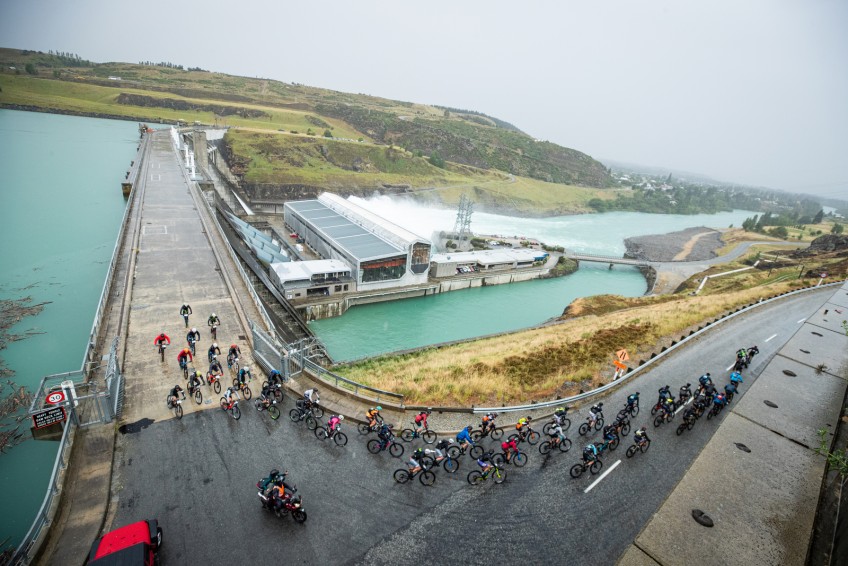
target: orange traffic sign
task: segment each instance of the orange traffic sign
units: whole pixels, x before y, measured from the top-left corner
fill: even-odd
[[[623,370],[627,368],[627,366],[621,362],[615,359],[613,363],[616,368],[620,370]]]
[[[630,357],[628,353],[625,349],[619,349],[615,354],[616,358],[621,362],[625,362],[630,360]]]

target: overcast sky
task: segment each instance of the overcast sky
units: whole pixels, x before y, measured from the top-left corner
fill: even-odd
[[[606,159],[692,171],[724,180],[848,199],[848,2],[841,0],[714,0],[707,2],[649,0],[520,2],[510,1],[291,1],[149,0],[134,2],[110,0],[0,0],[0,46],[73,52],[93,61],[165,61],[233,74],[264,77],[351,92],[481,111],[512,123],[529,134]]]

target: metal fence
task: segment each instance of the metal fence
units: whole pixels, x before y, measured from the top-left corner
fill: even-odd
[[[116,419],[120,417],[122,407],[124,388],[123,377],[120,371],[117,353],[119,342],[119,337],[115,337],[112,344],[107,360],[105,375],[106,392],[110,402],[109,410],[111,419]]]

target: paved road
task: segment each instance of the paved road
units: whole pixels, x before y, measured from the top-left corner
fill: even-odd
[[[390,475],[403,463],[385,454],[374,456],[366,452],[363,438],[349,429],[350,443],[345,449],[318,442],[309,430],[282,417],[277,423],[246,407],[240,422],[219,411],[188,412],[183,419],[152,422],[145,428],[119,437],[114,479],[119,497],[115,526],[145,517],[157,517],[165,529],[164,563],[278,563],[331,564],[349,563],[411,564],[449,552],[453,559],[479,565],[516,559],[528,563],[551,562],[553,555],[566,564],[586,560],[599,564],[614,563],[686,471],[718,425],[702,419],[694,430],[677,438],[671,425],[649,432],[654,442],[648,453],[629,460],[623,457],[630,440],[606,457],[605,470],[623,458],[621,464],[588,493],[583,493],[594,478],[569,479],[568,468],[579,459],[580,438],[570,454],[554,454],[545,461],[533,447],[526,469],[510,469],[506,484],[472,489],[464,480],[473,462],[464,458],[458,474],[449,478],[440,471],[435,487],[395,484]],[[746,386],[805,318],[814,312],[832,292],[831,288],[786,299],[719,326],[715,331],[675,354],[632,384],[604,400],[607,407],[618,409],[627,393],[639,389],[648,408],[658,387],[669,382],[675,389],[685,381],[694,382],[704,370],[723,377],[736,349],[756,343],[762,352],[746,375]],[[254,484],[271,467],[287,468],[303,496],[309,519],[303,526],[272,516],[260,508]],[[634,423],[647,424],[648,413],[644,410]],[[574,430],[581,416],[574,414]],[[292,404],[286,399],[285,414]]]

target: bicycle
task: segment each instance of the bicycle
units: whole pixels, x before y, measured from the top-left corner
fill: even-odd
[[[279,383],[269,383],[268,381],[264,381],[262,386],[263,390],[268,389],[277,402],[282,403],[284,395],[283,397],[282,385]]]
[[[218,324],[212,324],[210,328],[211,333],[213,340],[217,340],[217,332]]]
[[[374,420],[376,421],[374,426],[372,426],[367,423],[361,423],[356,427],[361,435],[367,435],[373,432],[378,432],[382,426],[383,420],[379,417]]]
[[[323,417],[324,413],[323,409],[319,406],[317,402],[311,404],[307,407],[305,404],[305,399],[301,398],[296,401],[296,406],[302,410],[310,411],[314,417],[319,419]]]
[[[192,356],[196,356],[196,341],[194,338],[190,338],[188,341],[189,346],[192,354]]]
[[[158,345],[158,352],[160,356],[161,363],[165,363],[164,353],[165,355],[165,350],[168,344],[164,342],[160,342]]]
[[[314,431],[317,438],[321,440],[332,438],[337,446],[345,446],[348,440],[347,436],[341,431],[341,424],[338,424],[334,430],[330,432],[326,425],[319,426]]]
[[[551,433],[555,427],[557,423],[556,419],[552,418],[549,422],[544,425],[542,432],[547,435],[551,435]],[[563,432],[569,429],[571,425],[571,420],[565,416],[560,419],[560,426]]]
[[[459,456],[465,454],[466,450],[469,450],[469,455],[475,460],[480,458],[484,452],[483,447],[472,443],[467,443],[459,444],[454,442],[445,450],[448,456],[458,461]]]
[[[280,415],[280,410],[276,406],[276,400],[265,399],[261,398],[257,398],[255,401],[255,405],[256,409],[260,412],[264,410],[268,412],[273,421],[278,419]]]
[[[427,469],[437,466],[442,466],[446,473],[455,473],[460,465],[457,460],[447,455],[443,456],[439,459],[433,457],[429,455],[425,455],[422,459],[422,466],[426,465]]]
[[[393,475],[396,482],[403,484],[409,482],[417,475],[421,484],[427,486],[431,486],[435,483],[436,477],[434,473],[422,465],[415,473],[411,472],[407,469],[402,468],[395,471]]]
[[[551,439],[543,442],[539,445],[539,452],[543,455],[550,453],[554,447],[559,448],[560,452],[568,452],[572,446],[572,442],[568,438],[562,439],[557,435],[551,435]]]
[[[504,432],[503,429],[495,427],[487,427],[482,429],[471,431],[471,438],[476,442],[480,442],[484,437],[488,436],[494,440],[500,440],[503,436]]]
[[[239,360],[238,356],[232,354],[228,354],[227,359],[227,364],[229,371],[237,373],[240,368]]]
[[[639,404],[637,400],[634,404],[627,403],[625,406],[618,414],[620,416],[628,415],[632,418],[635,418],[639,413]]]
[[[207,382],[213,389],[216,394],[220,394],[221,390],[220,375],[210,371],[206,375]]]
[[[579,478],[584,472],[588,470],[592,476],[598,474],[604,463],[599,459],[594,459],[588,462],[584,461],[573,466],[570,470],[571,477],[575,479]]]
[[[184,379],[188,379],[188,363],[186,359],[180,359],[179,362],[180,367],[184,375]]]
[[[517,467],[521,467],[525,466],[528,460],[528,455],[524,452],[519,450],[514,452],[508,460],[506,453],[502,452],[492,455],[492,462],[500,466],[506,463],[510,463]]]
[[[188,389],[189,394],[193,397],[194,400],[199,406],[202,402],[202,394],[200,390],[200,386],[198,382],[197,386],[192,383],[194,382],[189,382]]]
[[[696,418],[690,418],[688,419],[684,419],[682,423],[676,428],[676,433],[679,437],[685,430],[691,430],[694,426]]]
[[[179,419],[181,419],[183,415],[182,402],[185,398],[185,393],[181,392],[182,397],[172,400],[172,396],[168,395],[166,398],[166,405],[169,410],[174,410],[175,416]]]
[[[428,426],[425,426],[423,432],[421,432],[416,428],[409,428],[401,430],[401,439],[405,442],[410,442],[416,438],[420,438],[427,444],[433,444],[437,439],[437,434],[433,431],[430,430]]]
[[[398,443],[395,437],[391,436],[386,442],[378,439],[372,439],[368,441],[367,446],[368,451],[375,454],[388,449],[391,456],[398,458],[402,456],[404,452],[404,446]]]
[[[713,417],[716,416],[723,410],[724,406],[725,405],[721,404],[714,403],[707,415],[707,419],[709,420]]]
[[[242,392],[247,400],[251,399],[252,393],[249,387],[246,383],[239,381],[237,377],[233,381],[233,386],[237,391]]]
[[[581,436],[585,436],[593,427],[596,430],[600,430],[604,424],[604,418],[602,413],[598,413],[593,419],[593,415],[587,416],[587,422],[580,425],[578,431]]]
[[[221,408],[226,412],[230,412],[233,419],[238,420],[240,419],[241,414],[240,410],[238,406],[238,400],[234,399],[228,403],[225,397],[221,397],[220,404]]]
[[[519,431],[518,433],[514,433],[509,436],[507,440],[515,440],[520,443],[526,441],[531,445],[535,445],[539,442],[540,438],[540,434],[531,428],[530,425],[525,425],[524,430]]]
[[[296,422],[305,421],[307,428],[314,431],[318,425],[315,417],[311,411],[298,406],[297,408],[292,409],[289,413],[292,422]]]
[[[506,471],[497,464],[493,464],[484,472],[477,470],[470,471],[467,477],[468,483],[472,485],[480,485],[486,481],[490,476],[495,484],[500,484],[504,482],[506,478]]]
[[[627,449],[626,454],[627,457],[630,458],[638,451],[645,453],[648,449],[651,443],[650,439],[647,439],[640,443],[636,442]]]

